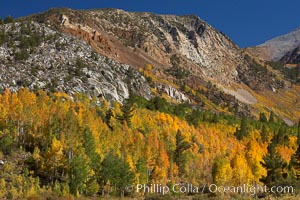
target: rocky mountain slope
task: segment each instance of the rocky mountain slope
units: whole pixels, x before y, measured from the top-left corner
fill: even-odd
[[[277,61],[287,54],[293,51],[298,47],[300,46],[300,27],[295,30],[291,32],[286,34],[269,40],[258,46],[253,49],[252,50],[255,54],[262,58],[266,60],[270,60]]]
[[[195,74],[215,79],[218,74],[218,81],[228,85],[239,77],[235,67],[241,62],[241,54],[238,47],[225,36],[216,30],[196,16],[177,16],[157,15],[149,13],[129,13],[121,10],[111,9],[105,9],[101,10],[81,11],[66,10],[64,11],[49,11],[42,19],[47,19],[56,25],[60,24],[64,32],[79,36],[87,42],[100,53],[119,61],[139,68],[149,63],[161,68],[167,68],[172,66],[172,56],[178,55],[179,59],[188,62],[183,67],[190,65],[188,69]]]
[[[8,88],[12,91],[16,91],[20,87],[27,87],[33,90],[38,89],[46,89],[52,91],[63,91],[67,92],[71,95],[75,93],[86,93],[91,96],[102,97],[108,100],[116,100],[122,102],[124,98],[128,98],[129,94],[128,83],[131,87],[129,88],[133,90],[138,94],[144,96],[149,99],[151,95],[150,87],[147,84],[145,78],[140,74],[131,70],[130,66],[124,64],[120,64],[112,60],[108,59],[93,52],[92,48],[80,40],[72,36],[57,32],[49,28],[44,25],[33,22],[5,24],[2,29],[11,34],[11,36],[5,36],[7,41],[0,48],[0,80],[0,89]],[[129,81],[129,74],[133,77]],[[34,42],[37,44],[30,44]]]
[[[115,9],[107,9],[83,11],[76,11],[75,10],[51,10],[42,16],[39,15],[33,18],[41,22],[48,22],[58,28],[67,33],[80,37],[94,48],[97,52],[120,62],[125,63],[137,68],[144,67],[145,64],[151,64],[158,69],[156,76],[160,76],[165,79],[172,80],[172,77],[167,77],[163,70],[168,69],[175,65],[187,70],[196,76],[223,86],[230,86],[235,83],[239,83],[242,76],[253,69],[249,69],[252,63],[251,59],[245,59],[246,54],[225,35],[218,31],[196,16],[183,16],[157,15],[150,13],[131,13]],[[268,85],[260,84],[260,87],[269,87]]]
[[[172,102],[185,102],[204,109],[208,109],[217,112],[252,114],[256,116],[261,112],[268,112],[273,109],[276,114],[284,118],[295,120],[295,112],[287,109],[291,103],[283,100],[279,105],[270,105],[270,98],[278,98],[289,84],[287,81],[283,80],[281,74],[273,70],[265,63],[260,61],[245,50],[241,49],[226,36],[196,16],[184,16],[158,15],[150,13],[131,13],[116,9],[106,9],[81,11],[68,9],[53,9],[48,12],[19,19],[14,23],[1,25],[2,35],[0,39],[0,61],[1,75],[0,89],[9,88],[14,91],[21,87],[28,87],[34,90],[40,88],[52,91],[64,91],[71,94],[82,91],[92,97],[103,97],[108,100],[115,100],[120,102],[127,97],[131,91],[148,99],[154,96],[160,96]],[[293,101],[299,98],[292,96]]]

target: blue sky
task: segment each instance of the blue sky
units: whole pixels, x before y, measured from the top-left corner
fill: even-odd
[[[129,11],[144,11],[165,14],[175,14],[180,15],[189,14],[193,14],[197,15],[219,30],[225,33],[235,42],[242,47],[254,46],[274,37],[291,31],[300,26],[300,11],[299,13],[300,4],[300,0],[209,0],[121,0],[35,0],[0,0],[0,17],[4,18],[5,16],[10,15],[14,17],[25,16],[34,13],[45,11],[52,7],[67,7],[79,9],[104,8],[110,7],[115,8],[120,8]]]

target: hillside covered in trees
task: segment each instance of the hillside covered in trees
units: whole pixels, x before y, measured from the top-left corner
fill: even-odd
[[[137,195],[135,191],[130,192],[126,191],[126,186],[138,184],[150,184],[159,183],[163,185],[170,185],[178,183],[187,183],[197,185],[209,183],[238,186],[242,184],[265,184],[269,187],[276,185],[291,185],[299,188],[300,168],[300,132],[299,127],[289,127],[282,122],[272,113],[261,114],[259,122],[248,118],[238,118],[228,115],[214,114],[207,111],[198,110],[187,104],[170,104],[161,98],[157,97],[149,101],[141,97],[131,95],[123,104],[92,100],[81,94],[77,94],[71,97],[63,93],[47,93],[41,90],[34,93],[26,89],[22,89],[15,93],[5,90],[0,96],[0,158],[2,162],[0,168],[0,199],[38,199],[46,196],[57,197],[92,197],[105,195],[126,196],[133,197]],[[204,196],[213,196],[213,194],[205,193]]]

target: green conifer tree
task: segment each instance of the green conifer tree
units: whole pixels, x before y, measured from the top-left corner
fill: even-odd
[[[297,180],[300,180],[300,121],[299,119],[297,130],[297,141],[298,147],[294,155],[292,156],[290,164],[290,167],[292,171],[293,177],[294,178]]]
[[[286,166],[286,164],[278,153],[275,148],[277,144],[275,139],[273,138],[271,143],[268,146],[268,152],[263,158],[263,162],[261,163],[265,168],[267,171],[267,176],[262,179],[261,181],[267,185],[270,186],[278,184],[283,181],[283,173],[282,175],[283,170]]]
[[[122,196],[124,195],[125,187],[133,183],[134,179],[134,174],[130,169],[129,165],[120,158],[112,154],[108,154],[104,159],[102,163],[101,170],[101,175],[102,179],[105,184],[108,182],[118,190],[114,192],[116,192]]]
[[[268,122],[266,115],[264,113],[260,113],[259,120],[264,123]]]
[[[132,102],[131,98],[127,98],[129,99],[125,99],[121,108],[122,113],[121,115],[117,115],[116,119],[117,118],[121,123],[122,124],[124,124],[125,121],[130,128],[131,126],[131,119],[133,115],[134,109],[135,111],[133,101]]]
[[[275,119],[273,111],[270,112],[269,121],[270,123],[274,123],[275,121]]]
[[[264,124],[263,123],[260,133],[262,142],[268,142],[268,140],[269,134],[267,130],[267,126]]]
[[[247,120],[246,117],[243,116],[241,120],[240,128],[238,130],[238,127],[235,133],[235,137],[239,140],[240,140],[247,136],[249,131],[248,130]]]
[[[111,130],[113,130],[113,128],[111,124],[111,118],[114,116],[111,108],[107,110],[105,115],[105,119],[104,120],[107,125],[110,129]]]
[[[182,174],[184,171],[184,166],[186,162],[184,155],[183,156],[184,151],[185,151],[191,147],[191,144],[186,141],[180,130],[178,130],[176,136],[176,148],[174,154],[174,160],[179,168],[179,174]]]

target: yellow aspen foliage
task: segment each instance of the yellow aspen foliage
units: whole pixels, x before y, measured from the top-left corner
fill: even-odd
[[[49,150],[44,156],[44,162],[43,167],[44,165],[44,170],[49,171],[52,177],[53,175],[52,180],[56,175],[57,177],[57,168],[63,165],[63,161],[64,157],[63,152],[63,147],[60,141],[53,137],[51,146]]]
[[[171,163],[170,166],[170,179],[173,183],[174,182],[178,181],[178,175],[179,171],[178,167],[176,163]]]
[[[122,113],[120,103],[108,103],[102,99],[101,105],[81,94],[76,94],[73,99],[64,93],[57,93],[49,95],[43,91],[38,91],[38,95],[25,88],[16,93],[6,90],[0,96],[0,136],[2,159],[18,160],[18,163],[26,163],[25,169],[16,169],[17,165],[7,162],[0,171],[1,176],[13,181],[12,183],[0,178],[0,199],[6,199],[9,192],[16,198],[22,199],[26,194],[33,194],[41,190],[37,179],[30,176],[40,177],[42,182],[48,188],[55,188],[63,194],[73,193],[74,194],[85,194],[97,192],[97,187],[102,184],[102,169],[110,169],[114,164],[106,166],[103,163],[107,155],[116,155],[120,163],[125,163],[129,165],[128,171],[135,173],[133,177],[144,182],[162,183],[183,181],[194,184],[202,184],[206,182],[213,182],[224,185],[234,185],[257,182],[268,174],[262,163],[267,152],[267,140],[262,140],[259,128],[259,124],[254,126],[249,123],[249,133],[241,140],[236,139],[235,134],[238,124],[229,123],[226,118],[219,120],[217,115],[206,113],[199,117],[197,125],[191,125],[189,120],[166,113],[146,108],[140,108],[138,102],[130,126],[115,118]],[[285,140],[285,146],[276,144],[276,149],[285,162],[289,162],[297,147],[297,137],[289,135],[289,141]],[[272,126],[266,125],[266,131],[272,132]],[[120,176],[114,179],[110,178],[111,182],[122,179]],[[287,128],[290,132],[295,131],[295,127]],[[16,158],[10,157],[20,153],[24,153]],[[111,172],[121,174],[124,172],[116,170]],[[217,120],[210,121],[213,115]],[[11,174],[7,172],[18,172],[18,174]],[[26,173],[26,166],[30,173]],[[187,115],[192,111],[187,110]]]
[[[79,126],[83,126],[85,124],[83,123],[85,119],[84,116],[84,115],[86,111],[85,106],[81,103],[79,102],[75,104],[72,109],[74,109],[76,115],[78,120]]]
[[[215,159],[212,169],[212,174],[214,183],[221,185],[225,185],[229,183],[230,183],[231,179],[232,179],[233,171],[231,167],[230,163],[226,157],[220,157]]]
[[[121,113],[121,106],[123,105],[119,104],[121,103],[115,102],[113,106],[114,108],[114,112],[115,116],[122,114]]]
[[[40,128],[38,131],[37,129],[43,126],[47,123],[48,123],[50,115],[50,105],[51,101],[49,97],[46,93],[45,91],[39,90],[38,92],[38,96],[36,102],[36,108],[35,113],[34,113],[36,117],[34,119],[35,124],[34,125],[34,131],[37,132],[41,132]]]
[[[267,172],[265,168],[263,167],[261,163],[263,160],[263,156],[266,155],[267,151],[267,147],[266,144],[260,144],[255,140],[250,140],[246,147],[245,152],[246,150],[246,158],[251,169],[253,176],[254,181],[259,182],[259,181],[262,177],[266,176]]]
[[[8,106],[9,105],[9,101],[11,94],[10,90],[9,89],[5,89],[5,90],[1,96],[1,101],[3,104]]]
[[[164,114],[166,113],[160,113],[157,120],[158,120],[158,122],[161,126],[165,126],[167,122],[168,119],[167,118],[168,115]]]
[[[284,161],[288,163],[289,163],[293,154],[295,153],[295,149],[292,148],[284,145],[280,145],[282,146],[278,146],[276,149],[276,150]]]
[[[37,99],[35,94],[34,93],[29,91],[29,89],[25,88],[21,89],[20,89],[18,93],[17,92],[18,97],[22,102],[24,106],[29,107],[31,107],[36,104],[36,99]]]
[[[166,179],[167,175],[167,174],[163,168],[158,165],[155,165],[155,166],[153,170],[151,175],[151,179],[152,179],[154,183],[158,181],[161,181],[159,182],[163,183],[163,180]]]
[[[5,90],[3,94],[1,95],[0,93],[0,123],[5,123],[5,119],[7,119],[9,112],[9,102],[10,94],[9,90]]]
[[[19,99],[16,93],[13,93],[10,97],[9,103],[10,117],[13,119],[19,120],[21,119],[21,115],[23,112],[23,107],[22,103]]]
[[[153,67],[151,64],[146,64],[145,67],[145,71],[151,71]]]
[[[168,170],[170,166],[169,159],[164,147],[165,147],[164,143],[161,141],[159,145],[159,153],[157,158],[155,167],[152,176],[154,180],[159,180],[163,182],[161,183],[166,183],[168,179]]]
[[[58,99],[67,100],[71,100],[70,96],[65,93],[61,92],[58,92],[54,93],[54,96],[58,98]]]
[[[35,147],[34,150],[33,155],[33,159],[38,162],[41,158],[40,151],[41,150],[37,147]]]
[[[148,145],[154,149],[152,150],[156,149],[159,149],[159,141],[160,139],[159,134],[158,132],[154,130],[155,131],[151,131],[153,132],[149,133],[147,140],[148,140]]]
[[[248,184],[253,180],[253,176],[246,159],[243,154],[243,152],[239,152],[241,153],[235,155],[235,156],[231,162],[232,169],[234,172],[232,176],[232,182],[237,185]]]
[[[157,160],[157,164],[162,167],[166,169],[168,169],[170,167],[169,158],[167,153],[165,149],[165,145],[163,141],[161,141],[160,144],[159,151],[159,155]]]
[[[297,139],[299,139],[295,136],[290,136],[289,139],[289,147],[293,149],[297,149],[298,148]]]
[[[63,152],[62,153],[63,148],[61,142],[55,138],[53,138],[51,147],[49,153],[50,156],[54,156],[55,158],[55,160],[60,160],[61,156],[62,158]]]
[[[134,163],[130,155],[127,155],[126,158],[126,162],[127,162],[129,166],[131,171],[134,171],[135,167]]]
[[[0,124],[5,122],[5,119],[7,119],[8,112],[7,105],[2,104],[0,100]]]
[[[7,195],[6,182],[4,178],[0,178],[0,199],[5,199],[5,198]]]

